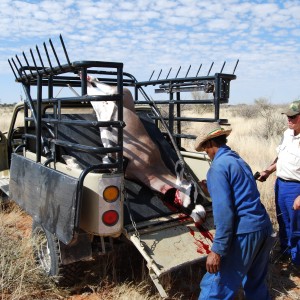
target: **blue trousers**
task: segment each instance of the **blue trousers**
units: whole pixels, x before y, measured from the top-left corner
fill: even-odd
[[[271,236],[273,231],[271,226],[260,231],[244,234],[234,236],[228,255],[222,257],[221,260],[220,271],[214,274],[206,273],[203,278],[200,284],[201,291],[200,293],[199,300],[213,299],[234,299],[235,294],[242,285],[247,300],[267,300],[271,299],[266,282],[266,277],[268,269],[269,258],[269,254],[274,242],[274,238]]]
[[[294,182],[287,182],[282,180],[278,178],[275,185],[275,197],[277,218],[279,226],[279,235],[281,247],[281,251],[291,255],[292,262],[296,265],[300,265],[300,211],[292,209],[295,198],[300,195],[300,183]]]

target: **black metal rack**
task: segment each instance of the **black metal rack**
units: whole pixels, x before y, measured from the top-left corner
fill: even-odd
[[[176,140],[177,145],[180,147],[182,138],[189,139],[195,139],[196,135],[184,134],[182,132],[182,122],[218,122],[222,124],[228,124],[228,119],[220,119],[220,104],[228,103],[230,94],[230,81],[236,79],[235,71],[239,61],[237,60],[232,74],[228,74],[222,73],[225,63],[224,62],[220,72],[213,75],[209,75],[213,65],[212,63],[206,76],[198,76],[202,63],[200,66],[195,77],[187,77],[191,66],[190,66],[185,76],[186,77],[177,77],[180,71],[181,67],[178,70],[174,78],[168,78],[171,71],[170,69],[165,79],[160,79],[160,77],[162,70],[160,71],[157,79],[152,79],[154,71],[148,81],[141,81],[139,82],[134,79],[135,83],[135,97],[136,103],[145,104],[147,103],[154,107],[154,112],[153,119],[163,121],[165,129],[164,135],[172,135]],[[212,105],[214,112],[212,118],[194,117],[182,117],[182,105]],[[143,88],[154,85],[156,94],[168,94],[168,100],[151,100]],[[182,99],[182,93],[194,92],[196,91],[200,91],[206,94],[212,94],[213,98],[201,99]],[[168,116],[161,116],[157,108],[157,104],[168,106]],[[145,100],[143,101],[139,100],[139,94],[140,92]]]
[[[107,164],[100,163],[96,165],[90,166],[89,171],[96,169],[108,170],[109,169],[118,172],[123,172],[123,129],[124,125],[123,118],[123,64],[115,62],[87,61],[76,61],[71,63],[68,56],[62,37],[60,36],[61,45],[64,51],[67,63],[63,64],[59,61],[58,56],[51,40],[49,40],[50,45],[58,66],[54,68],[48,50],[44,42],[45,53],[50,67],[46,67],[38,47],[36,47],[37,59],[31,49],[30,50],[33,66],[29,65],[29,61],[23,51],[23,64],[16,54],[16,59],[8,60],[17,82],[22,84],[26,96],[25,103],[25,131],[24,135],[25,143],[25,148],[31,138],[36,141],[36,161],[40,163],[43,152],[48,158],[46,165],[50,162],[56,162],[56,156],[55,149],[59,146],[75,149],[79,151],[104,155],[110,153],[114,153],[116,158],[115,162]],[[118,131],[118,137],[117,146],[108,148],[100,147],[94,147],[65,141],[58,138],[58,127],[61,126],[69,126],[96,127],[116,127]],[[62,108],[77,105],[83,107],[88,105],[92,101],[115,101],[118,113],[118,120],[109,122],[81,120],[66,120],[62,119]],[[110,77],[107,81],[112,81],[117,87],[117,93],[113,95],[87,96],[87,73],[103,74]],[[81,93],[73,97],[54,97],[53,94],[54,87],[64,87],[62,86],[77,87],[81,87]],[[52,118],[44,117],[45,108],[49,109],[52,108]],[[36,133],[29,133],[29,127],[33,121]],[[32,97],[32,86],[36,86],[36,98]],[[42,132],[42,128],[47,129],[47,139]],[[38,59],[41,66],[37,66]],[[44,96],[46,90],[47,96]]]
[[[54,145],[75,148],[79,151],[105,154],[115,152],[118,158],[116,163],[100,166],[108,169],[117,168],[117,172],[122,172],[123,126],[124,128],[122,102],[123,86],[133,87],[135,104],[149,104],[153,112],[152,118],[157,122],[161,121],[165,127],[164,134],[176,139],[177,145],[180,146],[182,138],[194,139],[196,136],[182,133],[182,122],[212,122],[217,121],[224,124],[229,122],[225,119],[220,119],[220,104],[228,103],[230,92],[230,81],[236,79],[234,73],[239,61],[237,61],[232,74],[222,73],[225,65],[224,63],[219,73],[210,76],[211,69],[214,63],[212,63],[206,76],[199,76],[202,63],[194,76],[188,76],[191,65],[184,77],[178,77],[181,67],[177,70],[176,77],[170,78],[171,68],[165,78],[161,79],[161,69],[157,78],[153,80],[154,70],[148,81],[139,81],[132,75],[123,71],[123,64],[114,62],[90,61],[76,61],[71,63],[61,34],[60,41],[66,63],[62,63],[58,58],[57,52],[50,39],[49,43],[56,66],[50,57],[50,52],[44,42],[44,55],[47,59],[47,68],[37,45],[35,55],[30,48],[31,64],[23,51],[23,64],[18,56],[8,61],[15,76],[17,82],[22,83],[26,95],[25,130],[29,127],[29,122],[35,122],[36,133],[32,135],[25,131],[24,139],[36,139],[36,146],[37,162],[41,159],[42,152],[48,155],[50,161],[55,161]],[[106,149],[102,147],[91,147],[73,143],[67,143],[57,138],[57,128],[62,124],[68,126],[79,126],[92,127],[110,126],[118,128],[118,143],[117,147]],[[87,105],[92,101],[116,101],[118,109],[118,120],[110,122],[96,122],[77,120],[61,120],[61,108],[70,104]],[[117,86],[117,94],[102,96],[87,96],[87,74],[94,74],[99,81]],[[194,117],[182,117],[182,105],[213,105],[214,111],[212,118]],[[60,87],[81,88],[81,93],[73,97],[53,97],[53,86]],[[182,93],[200,91],[213,96],[206,99],[183,99]],[[154,87],[156,95],[168,94],[168,99],[151,99],[144,89],[150,86]],[[55,129],[51,134],[51,139],[45,140],[41,131],[42,126],[46,127],[52,123]],[[53,107],[54,119],[42,118],[44,104]],[[168,105],[168,115],[162,116],[157,105]],[[36,100],[31,97],[31,86],[37,86]],[[47,96],[43,97],[45,87],[47,91]],[[31,116],[27,117],[30,109]]]

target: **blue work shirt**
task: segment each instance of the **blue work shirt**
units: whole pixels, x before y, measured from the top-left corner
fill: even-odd
[[[251,170],[247,163],[235,152],[230,149],[227,145],[223,145],[218,150],[213,160],[207,175],[207,185],[212,201],[213,213],[216,230],[212,247],[212,251],[222,256],[227,255],[233,236],[257,231],[261,230],[271,225],[270,219],[263,205],[260,200],[260,195],[254,178]]]

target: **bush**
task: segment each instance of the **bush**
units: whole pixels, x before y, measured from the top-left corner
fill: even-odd
[[[286,128],[286,122],[284,116],[277,112],[276,106],[271,104],[268,99],[262,98],[260,98],[255,100],[255,105],[257,108],[258,113],[261,115],[264,121],[263,123],[264,125],[261,131],[262,132],[257,132],[257,134],[268,140],[268,139],[282,135],[284,131]]]
[[[256,105],[252,105],[240,104],[233,107],[231,107],[231,112],[233,117],[241,117],[247,119],[252,119],[257,117],[258,115],[258,108]]]

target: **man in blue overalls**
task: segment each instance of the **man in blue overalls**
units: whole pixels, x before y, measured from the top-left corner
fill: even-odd
[[[207,186],[212,202],[214,220],[216,231],[211,250],[207,258],[206,265],[207,272],[200,283],[201,292],[198,300],[211,299],[233,299],[239,288],[243,286],[246,298],[256,300],[260,299],[265,300],[271,299],[266,283],[266,277],[268,268],[269,254],[273,244],[272,227],[269,216],[261,202],[256,183],[251,170],[245,161],[240,158],[238,154],[230,149],[226,144],[230,129],[225,130],[217,123],[203,123],[199,129],[199,134],[194,147],[198,151],[205,151],[212,161],[211,166],[207,174]]]

